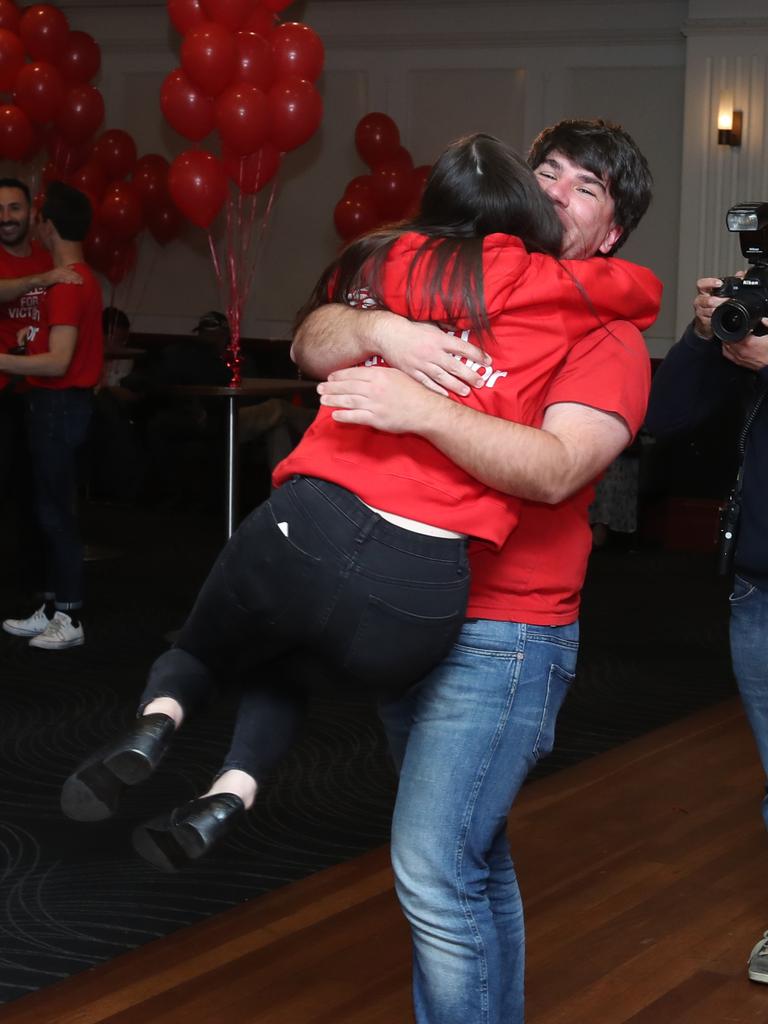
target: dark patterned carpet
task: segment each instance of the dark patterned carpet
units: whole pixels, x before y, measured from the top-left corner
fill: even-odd
[[[179,625],[217,547],[221,523],[210,515],[109,506],[87,507],[88,542],[113,548],[114,557],[88,562],[87,646],[55,655],[29,649],[23,641],[0,634],[0,673],[4,707],[0,725],[0,1001],[12,1000],[176,929],[387,841],[394,782],[372,708],[349,699],[315,700],[301,740],[261,796],[247,823],[213,856],[179,875],[161,875],[133,856],[129,840],[133,825],[203,790],[225,749],[234,702],[229,698],[183,728],[172,751],[151,782],[130,792],[119,820],[91,825],[69,823],[59,814],[58,799],[61,782],[81,758],[128,721],[150,660],[165,647],[164,634]],[[557,749],[537,774],[563,767],[733,693],[726,648],[726,587],[713,578],[710,556],[648,550],[634,553],[619,547],[595,555],[584,602],[582,670],[561,718]],[[0,554],[8,570],[0,581],[0,616],[22,615],[10,544]]]

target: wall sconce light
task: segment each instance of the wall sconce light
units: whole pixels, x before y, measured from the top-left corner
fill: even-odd
[[[742,111],[733,109],[733,98],[728,94],[724,94],[720,100],[717,125],[718,129],[718,144],[736,147],[741,146],[742,126]]]

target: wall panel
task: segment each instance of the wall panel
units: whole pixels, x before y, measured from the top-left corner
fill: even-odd
[[[679,202],[683,140],[683,113],[684,73],[682,68],[659,67],[627,68],[583,68],[573,69],[565,116],[602,117],[623,124],[633,137],[648,160],[654,179],[654,197],[648,213],[621,251],[621,255],[651,268],[663,282],[665,290],[661,316],[646,335],[652,355],[663,355],[674,332],[677,294],[677,265],[679,221]]]
[[[682,104],[680,78],[686,50],[680,30],[688,8],[688,0],[593,0],[588,3],[554,0],[545,5],[529,0],[390,0],[385,4],[371,0],[307,0],[286,12],[313,25],[326,43],[326,71],[321,82],[327,106],[323,130],[311,144],[286,158],[284,179],[243,328],[249,334],[287,335],[293,314],[338,244],[331,221],[333,207],[350,177],[365,170],[354,152],[353,131],[358,117],[375,108],[394,115],[417,162],[430,161],[449,139],[476,126],[495,132],[523,150],[542,125],[562,116],[598,113],[623,119],[649,153],[663,153],[657,178],[660,200],[652,216],[660,220],[634,255],[655,249],[653,257],[666,272],[667,250],[675,251],[673,235],[678,218],[674,197],[680,183],[673,142]],[[158,93],[163,76],[178,63],[179,39],[169,27],[164,1],[138,3],[73,0],[64,6],[74,27],[90,31],[103,47],[103,69],[100,81],[108,106],[107,127],[124,127],[135,135],[141,152],[158,151],[170,157],[186,145],[161,122]],[[118,296],[142,330],[185,331],[201,310],[219,304],[204,233],[192,229],[185,238],[162,249],[151,240],[145,241],[136,280]],[[654,114],[659,133],[654,137],[647,114],[666,88],[668,109]]]
[[[410,96],[407,129],[411,149],[417,164],[433,162],[448,142],[461,135],[475,131],[484,131],[498,136],[520,150],[524,144],[525,71],[517,69],[447,67],[411,71],[408,77]]]

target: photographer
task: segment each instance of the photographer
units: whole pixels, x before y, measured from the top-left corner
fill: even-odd
[[[654,377],[646,425],[651,432],[659,437],[694,428],[735,399],[742,401],[744,417],[739,443],[739,475],[729,507],[735,538],[730,546],[735,574],[731,599],[730,635],[732,663],[741,696],[756,742],[764,771],[768,777],[768,397],[768,335],[749,333],[741,340],[723,344],[713,335],[712,313],[728,300],[713,293],[724,284],[719,278],[701,278],[697,283],[698,293],[694,302],[695,318],[678,343],[669,352]],[[752,980],[768,984],[768,931],[750,953],[748,976]],[[753,324],[757,332],[768,326],[768,317]],[[768,827],[768,796],[763,801],[763,817]]]

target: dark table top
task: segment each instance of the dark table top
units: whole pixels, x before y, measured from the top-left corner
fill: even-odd
[[[239,387],[234,388],[230,387],[203,385],[174,385],[167,389],[169,393],[180,395],[192,395],[208,397],[226,397],[230,398],[247,397],[277,397],[291,394],[297,391],[314,391],[318,383],[314,381],[286,378],[243,378]]]

